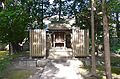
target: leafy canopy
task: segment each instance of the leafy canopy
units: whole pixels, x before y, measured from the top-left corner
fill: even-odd
[[[26,36],[27,25],[29,21],[29,17],[27,13],[23,8],[21,5],[10,5],[10,6],[6,8],[7,9],[1,11],[0,14],[0,18],[1,16],[0,21],[0,42],[8,43],[9,42],[18,42],[23,40]]]

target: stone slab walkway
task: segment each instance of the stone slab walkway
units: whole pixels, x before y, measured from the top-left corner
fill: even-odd
[[[43,72],[37,76],[39,76],[39,78],[37,79],[84,79],[81,75],[79,71],[80,71],[79,68],[79,67],[83,65],[83,63],[77,59],[73,59],[61,58],[63,59],[59,59],[49,60],[48,62],[44,68]]]

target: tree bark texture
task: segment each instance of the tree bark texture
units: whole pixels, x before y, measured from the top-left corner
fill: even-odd
[[[92,39],[92,49],[91,53],[92,57],[92,69],[91,70],[93,75],[96,75],[96,65],[95,52],[95,41],[94,32],[95,34],[94,29],[94,0],[92,0],[91,3],[91,25]]]
[[[61,0],[59,2],[59,21],[61,21],[61,9],[62,5]]]
[[[116,21],[117,21],[116,25],[117,35],[119,39],[120,37],[120,26],[119,22],[120,24],[119,19],[119,13],[116,13]]]
[[[109,38],[109,33],[108,20],[106,12],[106,0],[102,0],[102,5],[103,19],[103,25],[104,39],[104,49],[105,63],[105,67],[106,75],[106,79],[112,79],[111,71],[110,58],[110,51]]]

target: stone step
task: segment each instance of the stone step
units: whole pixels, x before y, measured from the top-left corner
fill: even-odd
[[[49,52],[49,57],[47,58],[54,59],[62,58],[63,56],[63,58],[66,57],[73,57],[72,50],[68,49],[70,50],[66,49],[63,49],[57,48],[55,49],[51,49]]]

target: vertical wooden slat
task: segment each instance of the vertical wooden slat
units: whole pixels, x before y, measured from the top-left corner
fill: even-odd
[[[89,30],[87,28],[86,33],[86,50],[88,56],[89,54]]]
[[[34,33],[32,29],[31,33],[32,37],[31,39],[32,45],[32,51],[31,55],[33,55],[34,51],[33,47],[34,49],[33,42],[33,33]]]
[[[43,45],[44,45],[43,39],[45,38],[43,37],[43,31],[40,29],[40,34],[41,34],[40,39],[41,39],[41,46],[40,46],[41,47],[41,50],[40,51],[41,51],[40,54],[41,54],[41,57],[43,55],[42,53],[43,53]],[[42,45],[43,44],[43,45]]]
[[[43,43],[44,43],[42,47],[43,47],[42,55],[44,56],[45,54],[45,47],[46,49],[45,44],[45,33],[43,29],[42,31],[43,39]]]
[[[36,31],[35,29],[34,31],[34,35],[33,33],[34,39],[34,44],[35,42],[34,47],[34,53],[36,57],[36,42],[37,44],[36,39],[36,34],[37,36]]]
[[[35,33],[33,29],[33,35],[32,33],[33,37],[32,39],[34,40],[32,40],[33,44],[33,56],[35,56],[35,38],[34,37]]]
[[[85,42],[84,37],[85,39],[85,33],[84,35],[85,31],[86,30],[82,30],[82,44],[83,42],[82,47],[82,54],[83,56],[87,53],[83,51],[86,50],[84,48]]]
[[[79,30],[79,33],[78,33],[80,37],[79,36],[80,41],[79,39],[80,47],[78,50],[80,49],[79,56],[82,56],[83,51],[81,50],[83,50],[82,47],[83,47],[82,42],[83,42],[82,37],[83,39],[82,34],[82,30]]]
[[[86,30],[84,30],[84,39],[83,37],[84,41],[84,52],[86,56],[87,54],[87,46],[86,48],[87,44],[86,46],[87,42],[86,44],[87,40],[86,35]]]
[[[44,50],[44,33],[42,29],[41,31],[42,37],[41,35],[42,39],[41,37],[42,43],[41,44],[43,43],[43,45],[41,45],[42,48],[42,50],[41,54],[43,55]]]
[[[41,54],[41,49],[40,51],[41,47],[40,49],[41,45],[41,41],[40,39],[39,41],[39,56],[43,56]],[[41,31],[39,29],[39,40],[40,38],[41,36]]]
[[[33,50],[34,46],[33,37],[33,33],[34,33],[32,29],[32,35],[31,33],[32,37],[31,39],[32,39],[31,43],[32,41],[32,53],[31,53],[33,56],[34,52],[34,48]]]
[[[79,33],[81,37],[81,39],[79,43],[81,44],[80,49],[81,49],[80,56],[82,56],[83,50],[83,35],[82,37],[83,33],[82,35],[83,31],[81,29]]]
[[[32,49],[31,56],[33,53],[33,30],[31,30],[31,44],[32,42],[31,47],[31,51]]]
[[[37,50],[37,55],[38,57],[40,52],[39,51],[39,45],[40,47],[39,42],[39,36],[40,38],[39,34],[39,30],[37,30],[37,45],[36,52]]]
[[[45,30],[37,29],[33,29],[35,30],[30,30],[30,56],[36,56],[34,57],[40,56],[44,56],[46,53],[46,31]]]
[[[83,40],[82,39],[82,33],[81,35],[82,31],[80,29],[78,33],[80,37],[79,36],[80,41],[79,39],[80,46],[78,50],[80,50],[79,55],[80,57],[82,54],[82,44],[81,44]]]
[[[36,46],[36,40],[35,36],[36,36],[35,30],[33,30],[33,40],[34,46],[33,44],[34,48],[33,46],[34,52],[33,50],[34,56],[36,56],[36,48],[35,50]]]
[[[43,39],[42,36],[43,38],[43,33],[41,29],[41,56],[43,53],[43,49],[42,42],[43,44]]]
[[[34,31],[34,35],[33,33],[34,39],[34,44],[35,42],[34,47],[34,53],[36,57],[36,52],[37,54],[36,49],[36,42],[37,44],[36,39],[36,34],[37,36],[36,31],[35,29]]]
[[[46,33],[44,29],[44,55],[46,55]]]
[[[33,38],[32,35],[32,29],[31,31],[31,39],[30,37],[31,41],[31,57],[32,55],[33,50],[32,52],[33,49],[32,48],[33,44],[32,39]]]
[[[38,51],[38,49],[39,51],[38,46],[39,34],[39,30],[38,29],[34,31],[37,31],[35,32],[36,34],[35,39],[36,37],[36,42],[35,40],[36,44],[35,51],[37,57],[39,53]]]
[[[78,55],[80,56],[82,52],[81,47],[82,47],[81,42],[82,41],[81,38],[82,38],[81,35],[81,30],[78,30],[78,44],[80,44],[77,50],[78,50]]]
[[[81,51],[81,47],[80,43],[81,39],[80,34],[80,30],[76,29],[78,30],[76,34],[78,35],[77,41],[76,39],[78,45],[76,51],[77,49],[77,55],[80,56]]]
[[[37,56],[39,56],[39,49],[38,48],[39,44],[38,39],[39,41],[39,30],[37,30],[37,38],[36,42],[37,40],[36,48]]]
[[[42,55],[42,37],[41,39],[42,35],[41,30],[40,31],[40,50],[41,48],[40,53],[41,57]]]
[[[29,42],[30,50],[30,57],[32,57],[31,52],[32,54],[32,34],[31,36],[32,31],[31,28],[29,32],[29,36],[30,44]]]
[[[72,41],[71,39],[72,43],[71,41],[72,45],[72,50],[73,56],[75,56],[74,45],[74,28],[72,31]]]
[[[46,56],[46,33],[45,29],[43,30],[44,34],[44,52],[43,56]]]
[[[72,30],[74,31],[71,33],[73,33],[72,38],[72,47],[74,56],[88,56],[89,48],[89,40],[88,31],[82,30],[77,28]]]

